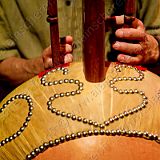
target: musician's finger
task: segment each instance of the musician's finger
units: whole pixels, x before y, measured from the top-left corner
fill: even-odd
[[[71,36],[66,36],[66,43],[72,45],[73,41],[73,37]]]
[[[73,61],[73,55],[71,54],[66,54],[64,58],[64,63],[69,63]]]
[[[47,69],[54,67],[53,66],[52,58],[48,58],[43,60],[44,62],[44,68]]]
[[[71,45],[67,44],[61,44],[60,47],[60,51],[62,54],[71,53],[73,50]]]
[[[71,45],[67,44],[66,43],[65,52],[66,53],[71,53],[73,50]]]
[[[142,55],[138,55],[135,57],[131,57],[133,56],[123,54],[119,54],[117,57],[117,60],[122,63],[134,65],[137,65],[141,63],[143,58]]]
[[[124,42],[121,42],[117,41],[112,45],[113,49],[114,49],[118,51],[132,55],[141,54],[143,51],[143,49],[141,45],[140,44],[136,44]]]
[[[144,31],[145,29],[143,22],[136,18],[135,18],[133,22],[132,20],[132,27],[137,29],[142,30]]]
[[[61,37],[60,40],[61,45],[62,44],[67,44],[65,43],[69,44],[72,44],[73,43],[73,39],[72,36],[68,36],[64,37]]]
[[[116,30],[115,34],[117,38],[119,38],[129,40],[135,40],[144,41],[146,37],[146,33],[144,31],[132,28],[123,28]]]

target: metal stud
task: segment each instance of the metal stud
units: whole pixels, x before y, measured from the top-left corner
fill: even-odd
[[[27,155],[26,158],[27,160],[31,160],[32,156],[31,155]]]
[[[41,153],[44,149],[44,146],[42,145],[39,147]]]
[[[74,91],[72,91],[71,94],[73,96],[77,93]]]
[[[60,93],[60,97],[64,97],[66,95],[64,93]]]
[[[84,84],[81,82],[77,85],[80,87],[83,87]]]
[[[105,121],[104,123],[107,127],[110,123],[110,121]]]
[[[5,141],[5,143],[8,143],[9,142],[9,138],[6,138]]]
[[[104,135],[105,133],[105,131],[104,130],[100,130],[100,135]]]
[[[88,133],[89,136],[93,135],[93,131],[89,130]]]
[[[111,131],[110,130],[106,130],[105,133],[106,135],[110,135],[111,133]]]
[[[81,132],[78,132],[77,135],[78,139],[79,138],[82,136]]]
[[[76,94],[80,94],[82,92],[80,90],[76,90]]]
[[[61,111],[59,110],[57,110],[56,113],[57,116],[61,114]]]
[[[76,136],[73,132],[71,135],[71,139],[75,139],[76,137]]]
[[[98,127],[100,125],[96,122],[93,123],[94,127]]]
[[[101,129],[106,127],[105,126],[104,124],[100,124],[99,126]]]
[[[60,141],[61,143],[65,142],[65,137],[60,137]]]
[[[68,79],[64,79],[64,83],[69,83],[69,80]]]
[[[84,118],[83,121],[83,123],[88,123],[88,119]]]
[[[71,79],[70,78],[69,83],[74,83],[74,81],[75,80]]]
[[[67,118],[71,118],[72,114],[71,113],[67,113],[66,116]]]
[[[82,134],[85,138],[88,134],[87,132],[83,131]]]
[[[78,117],[77,119],[78,121],[82,121],[82,117]]]
[[[56,111],[56,108],[52,108],[51,112],[54,113],[56,113],[57,109]]]
[[[81,82],[79,80],[75,80],[75,84],[79,84]]]
[[[52,96],[48,99],[51,101],[52,101],[56,98],[53,96]]]
[[[70,92],[66,92],[65,94],[66,96],[70,96],[72,94]]]
[[[98,130],[94,130],[94,135],[98,135],[99,133],[99,131]]]
[[[89,120],[88,124],[91,125],[93,124],[93,121],[91,120]]]
[[[56,85],[59,83],[56,81],[54,81],[53,84]]]
[[[17,134],[18,136],[21,135],[22,132],[21,131],[17,131]]]
[[[49,146],[52,147],[54,146],[54,141],[50,140],[49,142]]]
[[[48,108],[48,110],[52,110],[53,109],[52,106],[49,105]]]
[[[60,142],[60,140],[59,139],[55,139],[55,141],[54,141],[57,146]]]
[[[70,135],[66,135],[65,137],[66,141],[69,141],[70,139]]]
[[[59,80],[58,82],[59,84],[63,84],[63,80]]]
[[[36,154],[33,150],[31,153],[32,158],[33,157],[37,156],[36,155]]]
[[[77,119],[76,115],[72,115],[72,120],[76,120]]]
[[[48,85],[48,86],[52,86],[53,84],[53,82],[49,82]]]
[[[35,148],[34,151],[36,154],[40,152],[39,148]]]
[[[66,116],[66,113],[65,112],[61,112],[61,116],[64,117]]]
[[[54,96],[55,98],[59,98],[60,95],[59,94],[55,94]]]

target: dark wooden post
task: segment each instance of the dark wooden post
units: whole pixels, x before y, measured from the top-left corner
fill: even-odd
[[[135,0],[126,0],[125,5],[125,9],[124,14],[128,16],[134,16],[134,15],[136,11],[136,4]]]
[[[50,27],[51,41],[52,55],[53,67],[55,67],[61,64],[63,64],[63,58],[60,54],[60,49],[59,36],[58,19],[57,2],[57,0],[48,0],[48,12],[47,10],[48,15],[49,15],[47,19],[50,24]]]
[[[84,68],[84,72],[86,80],[90,82],[101,82],[105,80],[105,4],[104,0],[83,0],[84,9],[83,14],[83,30],[84,28],[83,35],[83,54]]]

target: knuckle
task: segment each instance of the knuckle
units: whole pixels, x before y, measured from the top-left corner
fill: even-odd
[[[147,38],[147,36],[145,32],[140,32],[140,38],[141,36],[143,40],[146,40]]]

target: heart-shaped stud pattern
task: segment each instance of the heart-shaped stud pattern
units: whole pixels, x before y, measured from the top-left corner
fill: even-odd
[[[57,71],[62,71],[64,75],[68,74],[68,69],[64,68],[60,68],[54,69],[46,73],[41,79],[41,84],[44,86],[51,86],[66,83],[72,84],[76,84],[78,85],[78,89],[74,91],[62,93],[57,93],[50,97],[48,102],[47,103],[49,112],[50,111],[52,112],[50,113],[56,114],[56,115],[72,119],[74,121],[76,121],[91,125],[95,126],[93,127],[98,127],[102,129],[109,125],[111,123],[112,123],[129,115],[131,115],[145,108],[148,103],[148,99],[143,91],[139,91],[136,89],[128,89],[130,90],[124,89],[119,89],[115,86],[113,85],[119,81],[142,81],[144,77],[144,76],[143,72],[139,70],[135,67],[124,65],[117,65],[115,68],[117,72],[121,72],[121,69],[124,68],[134,69],[139,75],[139,77],[122,77],[114,78],[111,80],[109,82],[110,87],[113,88],[114,91],[119,93],[120,94],[139,94],[142,98],[142,103],[136,107],[133,108],[123,112],[117,115],[115,115],[104,122],[102,123],[97,122],[84,117],[75,115],[71,113],[68,113],[64,111],[59,110],[56,108],[52,106],[53,101],[54,101],[59,98],[73,96],[80,94],[83,89],[83,83],[78,80],[70,79],[59,80],[51,82],[47,82],[46,80],[47,76],[48,75]]]
[[[0,147],[1,147],[15,139],[19,136],[20,136],[23,131],[25,130],[28,125],[28,124],[31,119],[33,108],[33,103],[31,97],[25,94],[19,94],[21,95],[17,95],[11,98],[4,104],[3,105],[1,109],[0,107],[0,114],[2,114],[8,106],[9,105],[15,101],[15,100],[19,99],[23,99],[27,101],[29,109],[28,114],[25,121],[21,127],[20,127],[18,131],[14,133],[10,136],[6,138],[5,139],[0,141]]]

